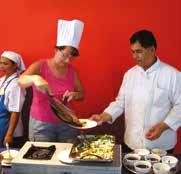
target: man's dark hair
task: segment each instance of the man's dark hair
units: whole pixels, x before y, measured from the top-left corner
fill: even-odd
[[[71,55],[74,57],[79,56],[79,52],[76,48],[72,47]],[[60,50],[60,51],[65,49],[67,47],[65,46],[56,46],[54,47]]]
[[[140,43],[142,47],[147,48],[151,46],[152,46],[156,47],[154,48],[157,49],[157,43],[155,38],[152,32],[147,30],[141,30],[136,32],[131,36],[130,41],[130,43],[133,44],[137,42],[139,42]]]

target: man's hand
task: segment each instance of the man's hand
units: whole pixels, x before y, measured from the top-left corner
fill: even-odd
[[[152,140],[151,141],[156,139],[159,138],[164,131],[169,128],[167,124],[163,122],[158,124],[157,124],[152,127],[146,134],[145,136],[148,140]]]
[[[111,121],[112,119],[111,115],[108,114],[104,112],[101,114],[95,114],[93,115],[88,119],[96,121],[98,125],[102,125],[104,123],[108,121]]]

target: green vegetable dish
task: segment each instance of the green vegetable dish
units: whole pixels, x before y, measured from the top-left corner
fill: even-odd
[[[90,161],[107,162],[111,162],[113,161],[114,149],[115,141],[115,137],[111,135],[88,135],[84,138],[78,137],[78,139],[76,143],[73,146],[70,153],[70,157],[75,160],[82,161]]]

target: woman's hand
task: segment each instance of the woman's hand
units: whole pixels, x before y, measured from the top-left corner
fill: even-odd
[[[72,91],[66,90],[62,97],[62,101],[64,102],[68,102],[72,100],[76,100],[77,98],[77,96],[78,92],[74,92]]]
[[[21,75],[18,80],[18,84],[23,88],[26,88],[34,84],[38,90],[44,93],[47,91],[48,87],[48,82],[43,78],[39,75]]]
[[[39,75],[36,75],[32,76],[34,84],[39,91],[45,93],[47,92],[48,88],[48,82],[40,76]]]

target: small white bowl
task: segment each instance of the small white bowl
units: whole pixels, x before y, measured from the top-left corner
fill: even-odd
[[[154,164],[153,165],[153,170],[155,174],[169,174],[170,172],[170,166],[168,164],[162,163],[156,163]]]
[[[151,153],[150,152],[148,149],[136,149],[133,151],[137,154],[142,155],[140,156],[145,156]]]
[[[151,170],[151,166],[152,166],[150,162],[148,161],[137,161],[134,163],[134,167],[137,173],[145,174],[150,172]]]
[[[148,161],[150,161],[152,164],[160,162],[161,159],[159,155],[153,154],[149,154],[145,156],[145,160]]]
[[[135,162],[141,159],[141,156],[137,154],[131,153],[129,153],[124,156],[124,160],[127,166],[128,165],[133,166]]]
[[[167,151],[163,149],[155,148],[151,150],[151,152],[160,156],[161,157],[166,155],[167,153]]]
[[[176,157],[172,156],[163,156],[161,159],[163,163],[167,164],[172,168],[173,168],[177,165],[178,161],[178,159]]]
[[[9,153],[6,149],[5,151],[1,152],[2,157],[3,155],[3,161],[2,159],[3,163],[5,163],[10,164],[13,159],[17,156],[19,152],[16,150],[10,150],[10,155],[9,157]]]

